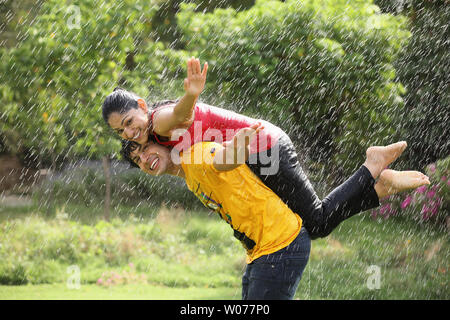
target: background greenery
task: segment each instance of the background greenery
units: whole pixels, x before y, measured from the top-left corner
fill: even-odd
[[[118,144],[101,120],[100,107],[105,96],[117,85],[121,85],[153,101],[181,96],[186,57],[196,55],[211,65],[207,87],[201,99],[207,102],[270,120],[284,128],[313,161],[338,177],[359,165],[366,147],[373,144],[384,144],[401,138],[411,142],[406,157],[408,165],[423,166],[449,154],[448,130],[449,92],[449,55],[447,34],[450,8],[443,1],[402,1],[395,2],[377,1],[383,12],[369,0],[348,2],[343,0],[267,1],[192,1],[188,4],[173,0],[102,2],[82,0],[61,3],[55,0],[46,0],[33,7],[25,0],[21,6],[12,1],[2,2],[0,14],[4,15],[0,71],[0,99],[1,103],[0,134],[3,152],[16,153],[43,167],[49,164],[56,165],[81,156],[99,157],[117,152]],[[70,22],[74,21],[73,5],[79,9],[79,28],[72,28]]]
[[[127,214],[121,218],[118,212],[114,214],[111,223],[99,218],[94,208],[68,206],[43,211],[33,207],[0,211],[0,299],[241,299],[241,279],[245,266],[244,250],[232,234],[232,230],[214,215],[209,216],[206,212],[162,209],[149,214],[129,206]],[[313,241],[311,255],[296,296],[300,299],[449,299],[449,244],[447,235],[430,226],[420,226],[408,220],[385,220],[381,218],[374,220],[366,215],[352,218],[337,229],[330,237]],[[367,284],[370,274],[367,269],[374,264],[380,268],[380,289],[370,290]],[[67,284],[70,275],[66,268],[76,264],[80,270],[80,289],[71,289]]]

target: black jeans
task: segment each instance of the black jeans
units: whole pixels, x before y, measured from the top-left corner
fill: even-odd
[[[251,154],[246,164],[262,181],[268,187],[278,195],[290,208],[294,212],[302,218],[304,226],[308,231],[311,239],[327,236],[344,220],[356,214],[379,206],[379,200],[374,188],[375,180],[365,166],[361,166],[354,174],[322,200],[318,198],[311,183],[302,169],[292,142],[287,135],[283,134],[275,145],[265,153]]]

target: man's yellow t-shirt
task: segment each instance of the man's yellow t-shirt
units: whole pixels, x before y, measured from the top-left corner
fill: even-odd
[[[258,257],[275,252],[289,245],[299,234],[302,224],[301,218],[296,214],[270,189],[249,169],[247,165],[242,165],[232,170],[224,172],[217,171],[212,164],[216,151],[223,147],[217,143],[209,142],[199,142],[181,154],[181,165],[185,173],[187,186],[202,202],[206,206],[219,214],[234,230],[234,236],[240,240],[247,251],[247,263],[250,263]]]

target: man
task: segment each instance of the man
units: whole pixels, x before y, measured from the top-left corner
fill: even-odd
[[[247,251],[247,267],[242,280],[242,299],[292,299],[295,293],[309,257],[310,249],[310,237],[299,214],[295,213],[244,164],[249,155],[249,143],[262,128],[261,124],[256,124],[251,127],[239,130],[232,140],[221,145],[211,142],[199,142],[180,154],[180,163],[173,161],[170,149],[154,142],[149,142],[141,146],[131,142],[124,142],[122,152],[125,158],[145,172],[152,175],[170,174],[184,178],[188,187],[200,200],[206,206],[215,212],[230,225],[236,238],[240,240]],[[428,178],[419,172],[413,171],[399,172],[385,169],[371,191],[367,191],[378,201],[382,197],[429,183]],[[365,196],[361,196],[348,203],[355,208],[336,208],[336,210],[358,210]]]

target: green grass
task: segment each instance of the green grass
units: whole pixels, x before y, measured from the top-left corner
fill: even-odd
[[[102,210],[93,211],[81,205],[67,205],[49,210],[33,206],[18,208],[0,208],[0,293],[0,299],[241,299],[241,278],[245,268],[245,252],[233,237],[230,227],[214,215],[203,212],[186,212],[182,210],[152,209],[143,205],[139,208],[115,207],[110,224],[100,219]],[[373,220],[367,214],[352,218],[344,223],[327,238],[313,241],[311,255],[296,295],[296,299],[449,299],[450,248],[448,235],[431,227],[397,219]],[[69,276],[66,268],[76,264],[80,269],[80,289],[69,289],[66,284]],[[368,268],[374,265],[380,269],[380,288],[372,290],[366,285],[369,278]]]
[[[5,286],[0,286],[0,300],[109,300],[179,300],[183,299],[190,300],[233,300],[240,299],[241,295],[240,289],[232,288],[206,288],[190,287],[186,288],[170,287],[151,285],[127,285],[115,286],[106,288],[95,285],[81,285],[79,289],[70,289],[64,284],[47,284],[43,285]]]
[[[355,217],[344,223],[328,238],[313,241],[312,246],[311,258],[304,274],[300,287],[297,292],[297,297],[305,299],[446,299],[450,297],[450,280],[449,276],[450,266],[450,248],[447,233],[441,233],[431,228],[417,225],[409,221],[389,220],[374,220],[367,216]],[[369,290],[367,283],[371,274],[369,266],[378,266],[380,273],[380,289]]]

